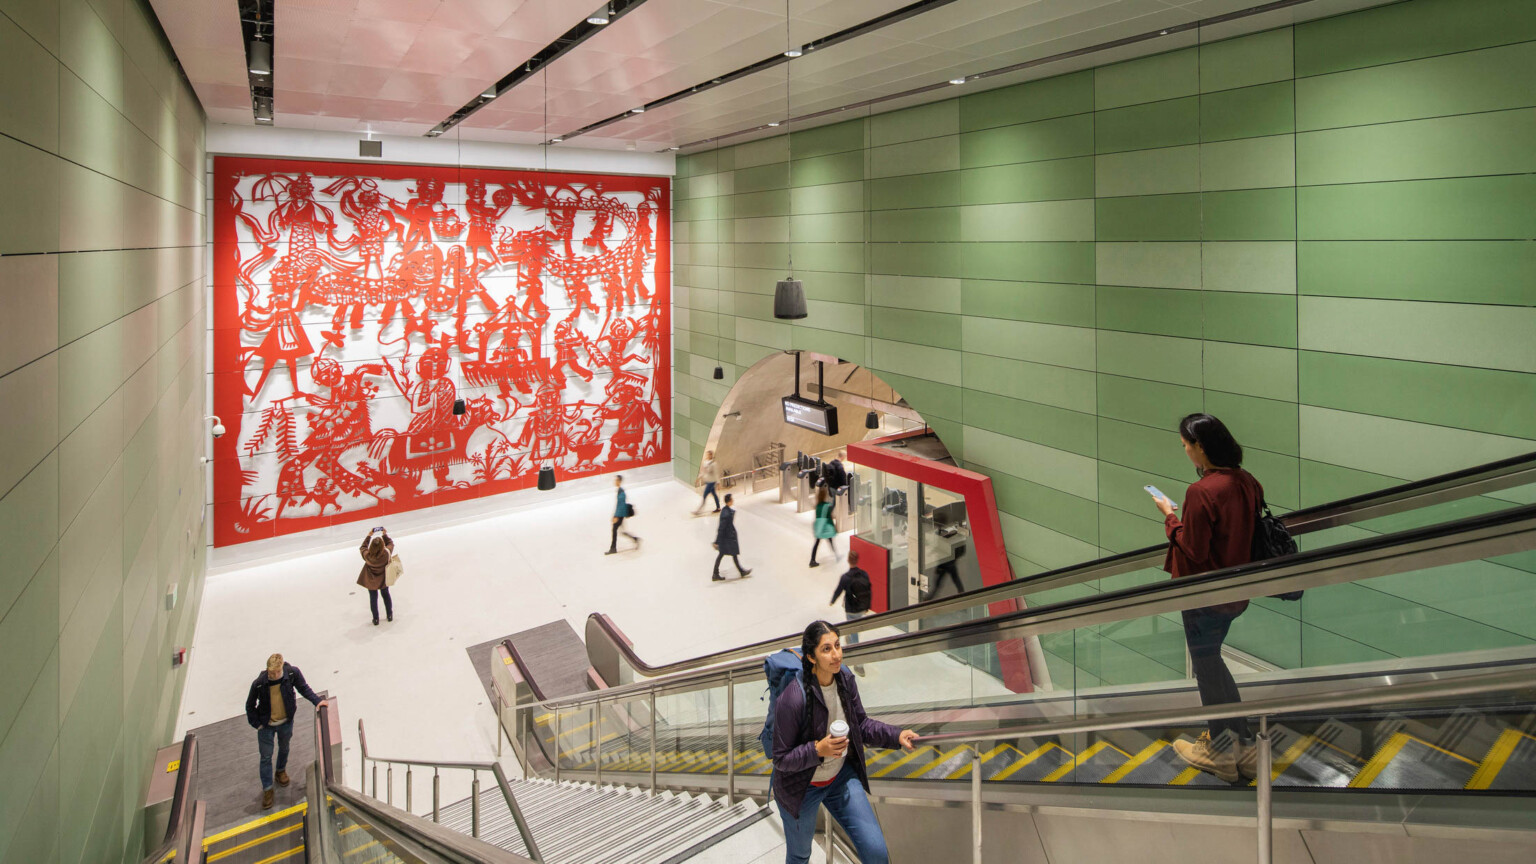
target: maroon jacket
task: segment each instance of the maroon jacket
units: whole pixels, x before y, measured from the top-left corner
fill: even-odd
[[[778,804],[798,819],[802,802],[821,759],[815,751],[816,741],[827,735],[828,711],[819,686],[802,678],[800,684],[791,684],[783,689],[775,704],[772,788]],[[900,747],[900,729],[868,717],[865,713],[852,672],[845,666],[838,671],[843,714],[850,727],[847,761],[852,764],[867,793],[869,788],[863,752],[866,745],[895,749]],[[808,692],[811,699],[811,716],[808,728],[805,701]]]
[[[1211,471],[1188,488],[1182,508],[1183,520],[1176,513],[1165,517],[1166,533],[1170,541],[1163,569],[1174,578],[1197,574],[1250,562],[1252,542],[1259,504],[1263,496],[1262,486],[1252,475],[1241,469],[1218,468]],[[1214,611],[1237,616],[1247,608],[1248,600],[1208,607]]]

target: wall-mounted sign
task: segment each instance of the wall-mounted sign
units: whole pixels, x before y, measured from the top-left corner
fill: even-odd
[[[824,435],[832,436],[838,434],[837,408],[829,403],[817,403],[795,395],[782,397],[783,415],[786,423],[815,431]]]

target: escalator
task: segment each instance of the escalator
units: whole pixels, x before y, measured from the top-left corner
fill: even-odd
[[[1536,792],[1536,487],[1535,454],[1288,515],[1304,549],[1296,555],[1174,581],[1148,566],[1161,558],[1162,546],[1131,552],[849,623],[862,641],[845,651],[845,662],[864,670],[858,686],[869,714],[932,738],[910,752],[870,750],[867,757],[876,805],[888,827],[939,819],[930,804],[964,800],[976,774],[988,807],[1038,814],[1049,790],[1070,790],[1084,813],[1118,812],[1134,823],[1171,810],[1193,820],[1251,819],[1257,766],[1250,764],[1230,783],[1186,765],[1173,745],[1199,736],[1205,725],[1174,716],[1199,711],[1199,696],[1186,670],[1180,612],[1246,598],[1253,603],[1232,629],[1243,700],[1266,707],[1278,820],[1337,809],[1340,818],[1305,823],[1365,835],[1394,822],[1399,836],[1417,836],[1408,824],[1427,819],[1519,844],[1536,844],[1536,825],[1525,797]],[[606,616],[592,616],[586,634],[593,669],[611,687],[562,699],[534,699],[511,658],[501,686],[512,698],[501,719],[530,773],[562,779],[768,797],[769,760],[756,743],[766,709],[760,658],[799,641],[795,635],[672,663],[647,664]],[[1028,639],[1051,668],[1051,688],[1015,694],[987,669],[986,651]],[[1402,703],[1391,694],[1493,674],[1515,683],[1499,691]],[[1287,710],[1326,697],[1334,708]],[[1028,606],[997,614],[998,603],[1028,601]],[[1289,591],[1305,591],[1300,603],[1272,598]]]

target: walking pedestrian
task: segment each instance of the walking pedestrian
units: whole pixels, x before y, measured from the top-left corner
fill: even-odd
[[[714,513],[719,513],[721,508],[720,500],[717,491],[717,484],[720,479],[720,470],[714,460],[714,452],[710,450],[705,453],[705,458],[701,466],[697,482],[704,483],[704,488],[699,505],[693,512],[697,515],[703,510],[706,500],[712,497],[714,498]]]
[[[393,555],[394,543],[383,527],[379,526],[371,530],[360,546],[359,550],[364,562],[357,580],[358,585],[367,589],[372,617],[372,623],[375,627],[380,623],[378,605],[379,598],[382,594],[388,621],[393,621],[392,599],[386,578],[387,570]]]
[[[724,505],[720,511],[716,538],[713,545],[718,554],[714,564],[712,581],[725,581],[720,574],[720,564],[727,555],[731,558],[741,578],[749,577],[752,570],[743,568],[739,560],[739,544],[734,522],[735,511],[732,506],[733,500],[732,495],[728,493],[724,496]]]
[[[1163,514],[1169,543],[1164,568],[1174,579],[1250,562],[1253,537],[1263,490],[1257,479],[1241,468],[1242,449],[1225,425],[1214,416],[1198,413],[1185,416],[1178,425],[1183,448],[1201,478],[1187,488],[1182,519],[1177,515],[1178,505],[1164,497],[1153,497],[1157,507]],[[1181,612],[1193,671],[1203,706],[1240,703],[1241,698],[1233,676],[1222,658],[1222,645],[1234,620],[1248,607],[1247,599]],[[1240,776],[1255,777],[1256,753],[1246,718],[1212,720],[1196,742],[1176,741],[1173,746],[1184,762],[1228,782],[1236,782]]]
[[[622,485],[622,475],[615,475],[614,485],[617,489],[616,509],[612,518],[612,534],[610,548],[604,553],[608,555],[614,554],[618,551],[616,547],[618,535],[622,534],[634,543],[633,549],[638,550],[641,542],[640,538],[623,529],[624,519],[634,516],[634,507],[627,502],[626,493]]]
[[[821,566],[816,559],[817,551],[822,540],[826,540],[830,549],[834,554],[834,560],[838,561],[842,559],[835,546],[835,539],[837,528],[833,517],[834,507],[829,488],[824,482],[816,486],[815,519],[813,525],[814,542],[809,567]]]
[[[251,683],[245,707],[248,724],[258,732],[259,774],[263,789],[262,809],[270,809],[274,801],[274,783],[286,787],[290,782],[286,769],[296,707],[295,691],[317,707],[322,700],[307,684],[300,670],[285,662],[282,654],[274,653],[268,659],[265,670]],[[273,761],[274,742],[276,746],[276,770],[274,778]]]
[[[823,805],[852,839],[858,859],[867,864],[889,864],[889,855],[881,827],[868,799],[868,783],[864,752],[865,746],[912,749],[918,733],[875,720],[865,714],[854,675],[842,667],[842,649],[837,628],[826,621],[815,621],[803,632],[799,687],[792,684],[782,690],[774,706],[772,790],[784,828],[787,864],[807,864],[820,809]]]

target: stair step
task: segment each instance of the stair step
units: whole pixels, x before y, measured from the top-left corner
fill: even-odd
[[[983,778],[995,781],[1032,782],[1040,781],[1063,766],[1071,763],[1073,755],[1068,751],[1053,742],[1047,742],[1026,753],[1021,750],[1010,748],[1017,758],[1005,759],[1011,754],[1003,754],[1006,764],[989,777]]]
[[[1511,790],[1528,791],[1536,789],[1536,738],[1515,729],[1505,729],[1486,754],[1477,771],[1465,786],[1469,790]]]
[[[1399,789],[1407,790],[1428,789],[1463,789],[1478,770],[1478,763],[1403,732],[1393,734],[1349,784],[1350,788]]]

